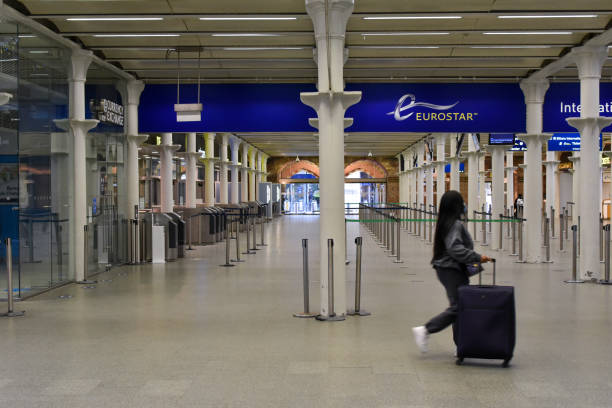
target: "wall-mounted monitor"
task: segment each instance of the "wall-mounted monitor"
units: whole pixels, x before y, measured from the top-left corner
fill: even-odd
[[[514,146],[515,142],[515,135],[511,133],[491,133],[489,136],[489,145],[505,145]]]

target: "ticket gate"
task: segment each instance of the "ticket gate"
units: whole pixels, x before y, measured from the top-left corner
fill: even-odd
[[[140,217],[144,230],[144,238],[142,242],[144,246],[144,254],[143,261],[150,262],[153,258],[153,226],[163,226],[165,233],[165,261],[175,261],[178,257],[178,236],[179,238],[178,226],[171,216],[165,213],[145,213]]]
[[[246,231],[246,220],[249,212],[249,208],[248,204],[244,203],[237,204],[220,204],[216,206],[224,209],[226,213],[234,218],[239,216],[239,220],[241,227],[241,231]]]
[[[185,243],[186,239],[185,222],[179,214],[173,212],[171,213],[166,213],[176,225],[176,230],[177,238],[176,236],[177,254],[177,258],[184,258]]]

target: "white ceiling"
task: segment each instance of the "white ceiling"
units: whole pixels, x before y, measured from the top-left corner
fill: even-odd
[[[310,82],[316,82],[316,66],[313,59],[314,41],[312,22],[306,13],[304,0],[137,0],[74,1],[21,0],[32,17],[93,50],[101,57],[149,83],[175,83],[179,69],[177,50],[181,50],[181,81],[195,81],[199,72],[203,82]],[[572,48],[611,27],[612,19],[612,2],[608,0],[561,0],[557,1],[511,0],[431,0],[426,2],[411,0],[356,0],[354,13],[348,23],[346,41],[349,55],[344,74],[347,82],[486,82],[519,81],[545,65],[558,59]],[[312,133],[300,134],[243,134],[239,135],[271,155],[316,153],[316,140]],[[370,143],[372,135],[350,133],[346,139],[346,154],[366,154],[371,148],[373,154],[396,154],[425,134],[376,134],[376,146]],[[262,17],[291,17],[295,20],[269,21],[204,21],[199,18],[240,17]],[[97,18],[102,17],[146,17],[160,19],[153,21],[69,21],[68,18]],[[587,18],[498,18],[509,15],[595,15]],[[576,80],[576,69],[571,67],[554,74],[553,81]],[[601,80],[612,81],[612,59],[608,59]],[[422,19],[374,20],[370,17],[420,17]],[[498,33],[518,31],[550,34],[508,35]],[[36,40],[24,38],[21,46],[37,47]],[[133,34],[173,35],[160,37],[124,37]],[[261,34],[257,36],[217,36],[220,34]]]

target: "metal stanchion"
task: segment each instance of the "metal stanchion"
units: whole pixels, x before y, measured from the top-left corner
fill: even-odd
[[[581,253],[580,249],[581,247],[581,241],[580,237],[581,231],[581,218],[579,214],[577,218],[578,219],[577,230],[577,253],[579,257]]]
[[[518,256],[517,252],[516,251],[516,222],[514,218],[511,222],[512,238],[512,254],[511,252],[510,256]]]
[[[600,212],[599,225],[599,237],[600,257],[600,262],[603,263],[604,261],[604,239],[603,235],[604,231],[603,226],[603,217],[602,219],[601,214]]]
[[[499,217],[500,222],[499,231],[499,248],[498,246],[499,251],[503,251],[503,225],[504,225],[502,221],[503,219],[503,214],[500,214]]]
[[[518,231],[518,260],[519,264],[524,262],[523,251],[523,220],[521,219],[519,220]]]
[[[544,240],[546,252],[546,259],[543,263],[553,263],[550,259],[550,220],[547,216],[547,218],[545,218],[544,229]]]
[[[394,257],[396,256],[395,249],[396,251],[395,244],[395,229],[394,229],[392,224],[390,224],[389,227],[391,237],[390,242],[391,249],[390,252],[389,257]],[[397,219],[396,217],[396,221],[397,223]],[[393,220],[393,218],[390,219]]]
[[[353,316],[368,316],[372,314],[360,308],[361,304],[361,270],[362,264],[361,260],[362,256],[362,237],[355,237],[356,251],[356,267],[355,290],[355,306],[354,310],[347,311],[347,314]],[[399,222],[398,227],[399,229]]]
[[[303,259],[303,293],[304,311],[301,313],[294,313],[293,316],[300,318],[312,318],[318,315],[309,311],[309,276],[308,253],[308,239],[302,239]]]
[[[259,246],[268,246],[265,243],[264,234],[265,236],[265,216],[261,218],[260,240],[260,242]]]
[[[507,226],[507,238],[511,238],[511,225],[514,223],[510,222]],[[508,209],[506,211],[506,215],[509,219],[511,216],[511,211],[512,210]]]
[[[484,211],[481,213],[482,229],[482,241],[481,245],[484,246],[488,246],[487,240],[486,221],[486,214]]]
[[[7,313],[0,314],[0,317],[19,317],[25,315],[25,311],[21,311],[15,312],[14,309],[13,277],[12,274],[13,270],[12,266],[13,262],[12,255],[12,238],[5,238],[6,254],[6,260],[7,282]]]
[[[225,216],[225,221],[224,223],[226,227],[225,232],[225,245],[226,243],[225,252],[225,257],[226,261],[225,264],[219,266],[226,267],[232,267],[236,266],[234,265],[230,262],[231,238],[231,233],[229,228],[228,227],[227,216]]]
[[[84,232],[83,249],[84,253],[83,262],[83,275],[84,277],[82,281],[75,282],[79,284],[92,285],[98,282],[95,280],[88,280],[89,248],[89,242],[88,225],[84,225]],[[93,286],[85,287],[86,288],[94,288]]]
[[[578,229],[577,225],[572,225],[571,229],[572,231],[572,272],[571,279],[563,281],[566,283],[584,283],[584,280],[578,279],[577,276],[577,256],[578,252],[577,247],[578,246],[577,241]]]
[[[610,279],[610,239],[611,239],[610,234],[610,224],[603,226],[604,233],[605,249],[605,261],[604,274],[604,278],[599,281],[600,284],[611,285],[612,283]]]
[[[245,219],[246,231],[247,244],[246,245],[246,251],[242,253],[245,254],[254,254],[256,253],[251,250],[250,236],[251,238],[250,231],[250,225],[249,216],[247,215]]]
[[[240,217],[238,216],[234,222],[235,226],[236,236],[236,259],[230,261],[233,262],[244,262],[244,260],[241,260],[240,243]]]
[[[422,234],[422,223],[420,220],[422,219],[421,210],[422,209],[418,209],[418,234],[417,234],[419,237],[420,238]]]
[[[336,315],[334,308],[334,275],[333,252],[334,242],[331,238],[327,240],[328,256],[328,316],[321,315],[317,316],[317,320],[332,321],[341,321],[346,319],[343,315]]]
[[[551,223],[550,228],[551,226],[551,238],[553,239],[557,238],[555,236],[555,211],[554,207],[550,206],[551,211],[550,222]]]
[[[251,224],[252,230],[252,247],[250,248],[252,251],[256,251],[260,249],[257,248],[256,239],[256,224],[255,219],[256,215],[254,215],[251,219],[252,226]]]
[[[563,213],[560,213],[559,216],[560,221],[559,234],[559,250],[561,253],[565,252],[564,247],[564,243],[565,239],[564,234],[564,224],[566,221]]]
[[[189,218],[189,230],[188,250],[193,250],[192,245],[192,236],[193,232],[192,227],[192,222],[193,216],[192,216],[190,217]]]
[[[429,223],[428,230],[429,239],[429,244],[432,244],[433,242],[433,221],[434,217],[433,216],[433,212],[428,215],[429,220],[428,225]]]
[[[394,261],[394,263],[403,263],[400,256],[400,252],[401,244],[400,246],[401,241],[400,239],[401,235],[400,224],[398,221],[397,226],[397,230],[396,249],[396,258]]]
[[[345,227],[344,231],[345,243],[345,263],[347,266],[350,262],[348,258],[348,251],[347,246],[348,248],[347,241],[347,235],[348,237],[347,230],[347,220],[346,217],[344,221]]]
[[[568,240],[569,237],[568,232],[569,219],[568,216],[568,210],[564,207],[563,206],[564,214],[564,228],[565,240]]]
[[[473,212],[473,236],[474,240],[477,240],[477,224],[476,222],[477,212],[475,209]]]
[[[384,219],[385,229],[385,252],[390,252],[391,250],[391,230],[389,227],[388,217],[386,215]]]

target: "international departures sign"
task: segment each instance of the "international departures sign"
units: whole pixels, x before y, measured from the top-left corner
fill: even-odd
[[[526,125],[524,96],[518,84],[477,83],[469,84],[445,84],[369,83],[365,84],[347,84],[346,91],[362,91],[362,100],[347,111],[345,116],[354,118],[354,124],[346,131],[351,132],[450,132],[523,133]],[[313,92],[316,88],[311,84],[202,84],[202,100],[204,107],[201,122],[177,123],[173,106],[176,93],[176,85],[146,85],[141,98],[140,109],[140,132],[316,132],[308,123],[308,118],[316,117],[316,112],[300,102],[299,96],[301,92]],[[567,117],[578,116],[579,84],[575,83],[551,84],[545,100],[543,124],[545,132],[576,132],[565,120]],[[601,86],[602,116],[612,116],[612,84],[604,82]],[[183,85],[180,92],[186,102],[197,99],[197,89],[195,85]]]

